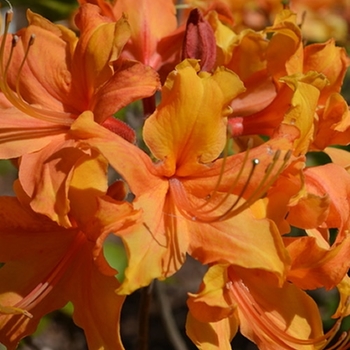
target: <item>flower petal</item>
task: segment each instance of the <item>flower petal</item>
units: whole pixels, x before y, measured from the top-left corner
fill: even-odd
[[[350,237],[348,236],[339,244],[335,245],[330,248],[326,249],[317,244],[317,238],[313,237],[285,238],[284,241],[292,260],[291,270],[288,274],[288,280],[292,281],[294,284],[303,289],[314,289],[323,287],[327,289],[334,288],[342,279],[346,274],[350,266],[349,258],[347,258],[350,247]]]
[[[197,62],[187,60],[178,65],[174,72],[170,74],[163,88],[163,98],[155,113],[147,119],[144,128],[144,140],[156,158],[164,162],[164,172],[169,177],[176,172],[177,176],[186,176],[196,172],[199,163],[208,163],[218,157],[225,144],[226,124],[223,117],[227,114],[228,103],[244,89],[242,84],[236,75],[224,69],[217,70],[213,75],[203,74],[197,75],[199,67]]]
[[[120,61],[112,78],[100,89],[97,92],[93,97],[90,106],[94,113],[95,117],[95,121],[101,124],[104,120],[106,118],[112,115],[133,101],[153,95],[160,87],[159,78],[157,74],[153,69],[138,62],[130,61]]]

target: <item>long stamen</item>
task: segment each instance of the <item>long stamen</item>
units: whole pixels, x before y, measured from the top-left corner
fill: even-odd
[[[253,140],[249,139],[247,147],[242,164],[236,177],[223,199],[213,208],[207,211],[209,212],[218,208],[224,203],[231,194],[236,186],[244,170],[248,160],[249,154],[250,151],[253,146]],[[220,173],[213,191],[212,192],[210,196],[210,198],[214,198],[218,191],[223,178],[227,159],[228,155],[228,142],[227,140],[226,145],[224,151],[222,165],[220,171]],[[210,203],[209,199],[196,209],[202,209]],[[254,172],[254,168],[253,166],[253,170]],[[229,138],[226,139],[229,140]],[[254,160],[253,163],[254,165]]]
[[[13,18],[13,12],[11,8],[10,10],[6,12],[5,17],[5,24],[3,36],[1,43],[0,50],[0,54],[1,60],[0,62],[1,76],[3,76],[4,64],[3,60],[5,47],[6,39],[9,29],[10,24]]]
[[[19,38],[17,35],[14,35],[12,41],[11,45],[10,54],[6,65],[5,70],[6,71],[2,72],[2,75],[6,77],[8,73],[8,71],[13,54],[15,46],[17,45]]]
[[[32,34],[30,37],[27,48],[25,52],[25,54],[18,70],[18,73],[16,79],[16,90],[17,94],[22,101],[23,101],[19,92],[19,86],[21,73],[24,65],[29,53],[30,49],[34,44],[35,38],[35,34]],[[15,41],[17,44],[18,39]]]
[[[0,143],[11,142],[27,139],[27,140],[57,135],[63,132],[62,130],[56,126],[51,127],[31,128],[0,128],[0,134],[2,135],[0,138]]]
[[[59,281],[67,270],[70,263],[81,246],[85,242],[85,238],[84,234],[79,232],[72,243],[68,251],[62,258],[55,267],[45,279],[40,283],[24,298],[11,308],[22,310],[29,314],[28,311],[32,309],[51,292],[54,287]]]
[[[8,84],[8,74],[10,65],[13,58],[14,51],[20,38],[15,34],[13,37],[9,54],[7,61],[4,60],[7,35],[8,35],[9,27],[13,17],[13,10],[6,11],[5,20],[5,25],[0,47],[0,70],[1,74],[0,79],[0,89],[12,105],[24,113],[32,117],[40,120],[57,124],[61,126],[70,126],[74,120],[73,118],[67,117],[67,113],[61,112],[57,112],[36,107],[27,103],[20,94],[20,84],[21,76],[25,62],[26,62],[31,48],[34,44],[35,40],[35,34],[31,35],[21,63],[18,70],[15,85],[15,90],[14,92]]]
[[[274,323],[273,319],[271,317],[267,316],[265,312],[255,300],[248,289],[241,280],[237,279],[229,282],[226,287],[231,291],[235,303],[239,304],[239,309],[247,320],[251,321],[251,326],[256,332],[257,337],[262,333],[284,349],[294,350],[296,345],[315,345],[320,350],[326,348],[339,330],[343,317],[342,315],[336,322],[332,329],[325,334],[316,338],[304,339],[297,338],[289,334]],[[350,334],[345,332],[344,333],[335,345],[331,346],[328,350],[339,349],[345,350],[350,348],[349,342]],[[292,348],[291,344],[295,345]]]
[[[266,167],[264,175],[259,184],[248,197],[246,200],[245,197],[248,187],[260,163],[259,159],[254,158],[245,182],[242,187],[238,195],[231,204],[227,205],[246,166],[249,158],[249,153],[251,146],[248,146],[240,168],[229,189],[225,191],[225,194],[220,193],[219,189],[225,169],[226,157],[223,158],[222,165],[219,176],[213,191],[204,203],[196,206],[190,202],[183,185],[179,179],[175,178],[170,179],[170,189],[173,193],[174,200],[177,202],[179,211],[186,217],[191,220],[195,220],[201,222],[208,223],[225,220],[237,215],[246,209],[259,199],[263,197],[285,168],[291,156],[291,151],[286,152],[285,157],[281,160],[281,153],[278,149],[274,155],[270,164]],[[221,213],[215,215],[214,212],[225,205],[227,208]],[[213,203],[215,198],[220,199],[214,205]],[[281,162],[280,166],[276,165]]]
[[[166,272],[174,270],[178,270],[182,265],[184,261],[184,256],[180,248],[178,230],[177,225],[178,225],[176,216],[175,215],[175,209],[172,202],[167,197],[164,208],[165,212],[164,219],[166,222],[165,226],[166,230],[166,235],[168,238],[168,247],[171,252],[170,257],[167,268],[166,267]],[[173,264],[173,266],[170,265]]]

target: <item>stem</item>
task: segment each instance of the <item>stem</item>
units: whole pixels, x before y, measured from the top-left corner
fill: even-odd
[[[179,331],[174,319],[168,298],[164,290],[164,284],[156,280],[155,283],[155,290],[161,314],[166,330],[168,336],[175,350],[187,350],[187,347]]]
[[[152,297],[153,281],[150,285],[141,289],[141,300],[140,305],[139,322],[138,345],[138,350],[148,350],[149,318],[149,313],[151,302]]]

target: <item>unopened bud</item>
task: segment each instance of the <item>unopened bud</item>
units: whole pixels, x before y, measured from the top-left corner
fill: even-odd
[[[198,9],[193,9],[190,13],[186,26],[185,38],[184,39],[182,54],[182,58],[184,59],[188,58],[199,59],[201,68],[204,71],[211,71],[215,65],[216,57],[216,42],[214,33],[212,28],[208,22],[204,19],[202,15]]]

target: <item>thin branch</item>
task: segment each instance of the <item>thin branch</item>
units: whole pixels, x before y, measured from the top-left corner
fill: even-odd
[[[149,344],[149,313],[152,297],[153,282],[148,286],[141,289],[141,298],[139,318],[139,322],[138,343],[138,350],[148,350]]]
[[[164,290],[164,284],[163,284],[157,280],[155,283],[155,290],[160,309],[162,319],[165,325],[166,331],[169,338],[175,350],[187,350],[187,347],[179,331],[174,319],[168,298]]]

